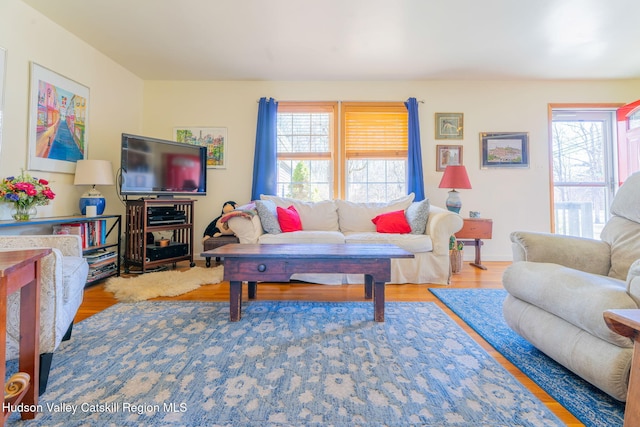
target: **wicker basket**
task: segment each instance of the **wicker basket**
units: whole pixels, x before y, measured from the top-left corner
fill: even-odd
[[[463,251],[455,249],[449,251],[450,257],[450,264],[451,272],[454,274],[460,273],[461,269],[462,269],[463,257]]]

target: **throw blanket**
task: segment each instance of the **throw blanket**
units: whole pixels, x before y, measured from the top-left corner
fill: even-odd
[[[257,213],[255,203],[252,202],[245,205],[239,207],[234,210],[223,215],[220,219],[220,223],[226,223],[230,218],[239,216],[250,219]]]

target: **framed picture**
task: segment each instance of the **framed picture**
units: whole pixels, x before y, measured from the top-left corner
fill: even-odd
[[[0,47],[0,153],[1,155],[2,141],[3,115],[4,101],[4,87],[6,60],[6,52],[4,48]]]
[[[207,146],[207,168],[217,168],[221,169],[226,168],[226,155],[227,133],[227,128],[223,127],[176,127],[174,130],[174,140],[178,142],[196,145]]]
[[[529,166],[529,142],[528,133],[524,132],[494,132],[492,133],[480,133],[481,153],[481,168],[525,168]]]
[[[463,159],[463,145],[437,145],[436,170],[439,171],[444,171],[448,165],[462,165]]]
[[[463,113],[435,113],[435,139],[463,139]]]
[[[29,127],[28,131],[29,143],[28,169],[46,171],[66,173],[74,173],[76,160],[87,159],[88,140],[87,136],[89,104],[89,88],[32,62],[31,67],[30,93],[29,104]]]

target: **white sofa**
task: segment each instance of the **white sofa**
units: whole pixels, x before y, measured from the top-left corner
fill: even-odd
[[[52,253],[43,258],[41,270],[40,323],[40,394],[45,392],[53,354],[63,339],[69,339],[71,332],[74,318],[81,303],[88,272],[88,264],[83,257],[80,236],[72,235],[21,235],[17,236],[0,236],[0,251],[21,249],[52,248]],[[19,354],[19,292],[9,296],[7,306],[7,319],[6,360],[16,359]]]
[[[504,318],[511,328],[551,358],[618,400],[625,401],[633,355],[633,341],[610,330],[604,321],[603,312],[609,309],[639,309],[640,303],[640,172],[627,179],[614,197],[611,207],[611,216],[601,233],[601,240],[564,236],[545,233],[515,232],[511,234],[514,263],[505,270],[503,284],[508,293],[503,305]]]
[[[295,243],[303,244],[316,243],[348,244],[353,243],[385,243],[394,244],[414,254],[414,259],[392,259],[391,264],[391,283],[416,283],[448,284],[451,276],[449,257],[449,237],[462,228],[463,220],[459,215],[439,207],[429,205],[429,201],[413,202],[414,194],[387,203],[355,203],[342,200],[328,200],[317,202],[308,202],[274,196],[262,195],[260,201],[256,201],[257,215],[228,215],[225,219],[241,243],[258,244]],[[372,219],[381,214],[403,210],[412,227],[411,233],[378,233]],[[299,214],[302,225],[302,231],[280,232],[273,230],[274,211],[269,209],[275,205],[284,208],[294,206]],[[299,274],[291,276],[293,280],[301,280],[313,283],[330,284],[364,283],[363,275],[322,274]]]

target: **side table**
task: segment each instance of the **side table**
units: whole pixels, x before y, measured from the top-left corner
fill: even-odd
[[[6,251],[0,251],[0,379],[5,385],[6,367],[6,300],[8,295],[20,290],[20,329],[19,368],[20,372],[12,376],[9,381],[9,387],[2,387],[5,393],[1,426],[4,425],[13,408],[22,403],[21,419],[35,419],[39,393],[39,375],[40,285],[41,259],[52,252],[51,248],[41,249]]]
[[[239,243],[239,239],[234,235],[223,235],[216,237],[211,237],[207,239],[203,242],[203,252],[206,252],[228,244],[235,243]],[[211,257],[207,256],[205,259],[205,263],[207,268],[211,266]],[[220,257],[216,257],[216,262],[220,262]]]
[[[483,244],[482,239],[492,239],[492,219],[476,218],[464,218],[463,228],[455,234],[456,239],[460,240],[465,246],[475,246],[475,262],[469,264],[480,269],[487,270],[486,266],[482,265],[481,258],[481,247]],[[474,239],[472,240],[461,240],[463,239]]]
[[[616,309],[614,310],[606,310],[603,315],[607,326],[613,331],[623,336],[630,338],[634,341],[634,350],[632,360],[630,376],[624,418],[624,427],[634,427],[640,425],[640,309]]]

